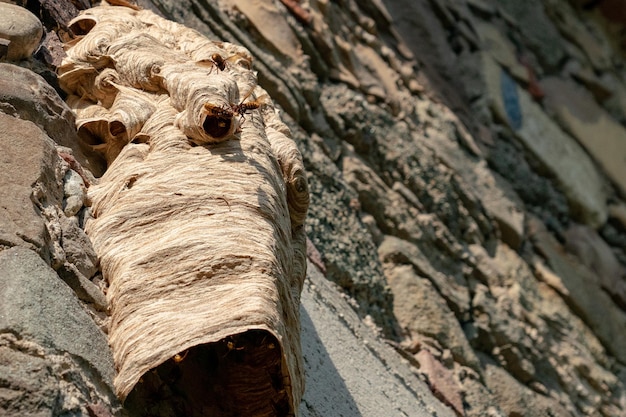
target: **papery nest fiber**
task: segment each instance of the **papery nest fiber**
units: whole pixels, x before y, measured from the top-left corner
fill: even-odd
[[[89,187],[93,217],[85,227],[99,256],[104,277],[110,285],[107,293],[111,314],[109,337],[117,370],[114,384],[118,395],[135,415],[238,416],[296,416],[304,385],[299,330],[299,300],[306,271],[304,223],[309,197],[301,156],[266,92],[256,84],[256,75],[251,70],[251,56],[244,47],[208,40],[197,32],[146,11],[105,5],[87,10],[69,24],[77,37],[68,46],[67,57],[58,69],[60,85],[71,95],[66,99],[77,115],[77,127],[84,147],[103,158],[105,171],[98,184]]]

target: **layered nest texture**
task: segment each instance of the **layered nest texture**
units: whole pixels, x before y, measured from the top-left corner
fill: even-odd
[[[109,285],[107,294],[111,315],[109,337],[117,372],[114,384],[118,395],[134,415],[175,416],[296,416],[304,385],[299,330],[299,299],[306,270],[304,224],[309,198],[301,156],[266,92],[257,85],[249,51],[236,45],[209,40],[194,30],[163,19],[148,11],[104,5],[86,11],[69,24],[77,37],[68,45],[67,56],[59,70],[59,80],[76,115],[81,144],[102,160],[102,177],[89,190],[93,216],[85,227],[99,256],[104,277]]]

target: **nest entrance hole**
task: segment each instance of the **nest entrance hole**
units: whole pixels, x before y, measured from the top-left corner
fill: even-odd
[[[87,34],[94,28],[97,23],[96,20],[87,16],[83,16],[70,24],[69,28],[71,32],[74,36],[83,36]]]
[[[202,126],[204,131],[210,136],[217,139],[221,139],[230,133],[233,120],[232,115],[207,115],[205,118]]]
[[[147,372],[126,399],[125,406],[131,417],[200,417],[241,417],[286,417],[293,416],[287,391],[289,382],[282,374],[282,352],[277,339],[270,333],[264,330],[251,330],[240,334],[227,337],[217,342],[195,346],[174,356],[157,367]]]

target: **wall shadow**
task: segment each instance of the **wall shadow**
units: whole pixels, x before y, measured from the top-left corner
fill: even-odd
[[[300,408],[302,417],[320,417],[329,416],[358,417],[362,416],[350,391],[326,349],[313,321],[303,305],[301,304],[300,312],[301,318],[301,339],[304,361],[304,368],[306,379],[306,387]]]

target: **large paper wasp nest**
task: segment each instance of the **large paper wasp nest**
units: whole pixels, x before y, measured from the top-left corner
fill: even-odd
[[[77,126],[84,145],[104,159],[106,169],[98,184],[89,187],[93,217],[85,227],[101,260],[102,273],[109,283],[108,298],[111,314],[109,337],[117,370],[115,389],[133,415],[176,416],[295,416],[304,387],[299,330],[299,300],[306,269],[303,224],[308,206],[308,192],[301,156],[266,92],[257,85],[248,50],[231,44],[208,40],[195,31],[145,11],[105,5],[86,11],[69,24],[76,35],[58,72],[61,85],[70,95],[67,101],[77,114]]]

